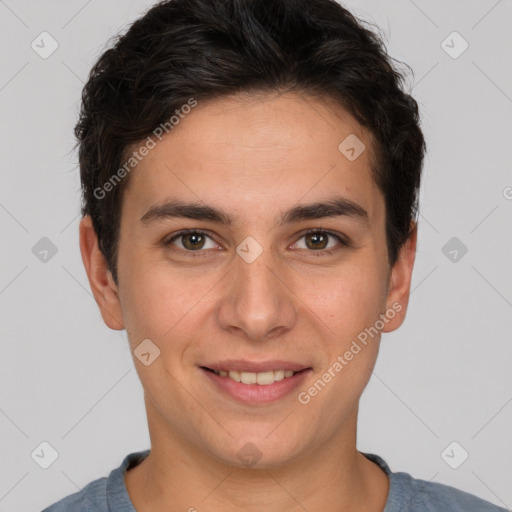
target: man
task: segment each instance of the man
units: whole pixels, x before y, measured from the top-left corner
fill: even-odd
[[[425,146],[415,101],[401,89],[402,77],[392,66],[380,39],[333,0],[172,0],[155,5],[100,57],[84,89],[82,109],[77,128],[83,196],[80,244],[86,272],[104,321],[110,328],[126,330],[144,392],[152,449],[128,455],[117,470],[45,510],[49,511],[310,511],[485,511],[504,510],[459,490],[392,472],[381,457],[356,451],[357,405],[376,361],[381,333],[396,330],[405,318],[416,246],[417,201]]]

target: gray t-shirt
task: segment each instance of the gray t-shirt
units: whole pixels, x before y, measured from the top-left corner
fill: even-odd
[[[384,512],[507,512],[507,509],[499,507],[470,494],[442,484],[415,479],[408,474],[403,472],[393,473],[382,458],[373,454],[363,453],[367,458],[380,466],[389,477],[390,481],[389,493]],[[145,450],[127,455],[119,467],[111,471],[108,478],[104,477],[93,481],[84,487],[81,491],[64,498],[47,508],[42,512],[136,512],[127,492],[124,480],[124,475],[127,470],[135,466],[149,454],[150,450]]]

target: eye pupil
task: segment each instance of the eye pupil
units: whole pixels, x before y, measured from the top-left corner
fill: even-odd
[[[188,232],[184,232],[172,238],[167,244],[173,244],[177,238],[181,239],[181,244],[184,249],[191,252],[198,252],[204,248],[208,236],[199,231],[192,231]],[[335,236],[328,232],[322,231],[311,231],[303,236],[307,249],[319,252],[319,254],[323,254],[323,251],[326,251],[329,244],[330,237]],[[346,243],[342,243],[342,245],[349,245]]]
[[[319,233],[314,233],[306,235],[306,243],[308,246],[308,248],[319,249],[323,249],[325,248],[327,244],[328,238],[325,234]],[[310,248],[310,242],[312,242],[312,246]]]
[[[190,250],[201,249],[204,244],[204,236],[199,233],[191,233],[187,234],[182,234],[182,242],[183,246]]]

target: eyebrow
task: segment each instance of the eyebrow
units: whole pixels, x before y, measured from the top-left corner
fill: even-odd
[[[344,216],[353,218],[368,223],[369,217],[367,211],[358,203],[343,197],[334,197],[327,200],[296,206],[282,213],[278,224],[282,225],[299,221]],[[218,208],[198,203],[191,203],[176,200],[153,205],[139,220],[146,224],[173,218],[182,218],[218,222],[230,227],[234,224],[234,219],[224,211]]]

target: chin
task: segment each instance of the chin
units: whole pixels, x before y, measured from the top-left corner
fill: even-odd
[[[282,466],[293,460],[297,455],[297,451],[298,443],[294,442],[288,437],[287,442],[281,437],[276,437],[272,439],[264,437],[272,430],[269,430],[260,436],[250,436],[240,437],[235,440],[233,438],[229,443],[225,442],[212,451],[216,452],[216,457],[220,459],[226,464],[240,468],[255,469],[270,469]],[[230,452],[225,452],[227,447]]]

